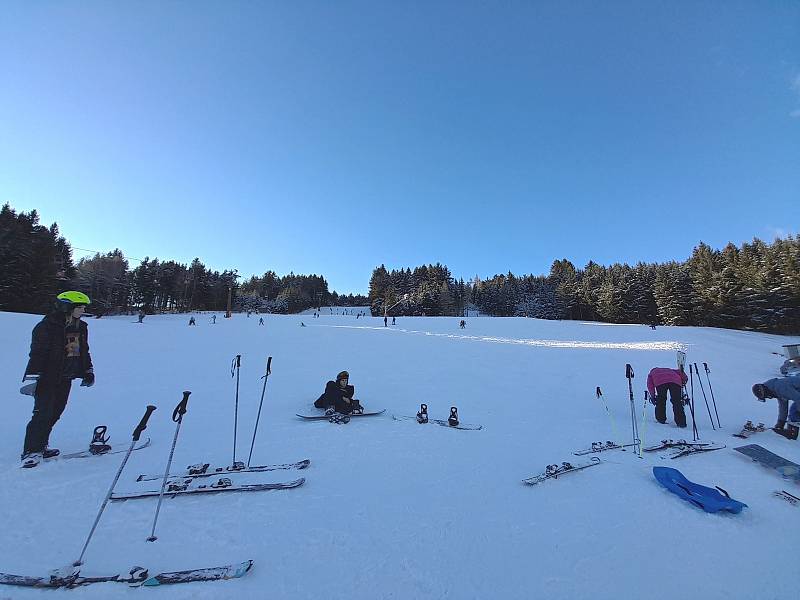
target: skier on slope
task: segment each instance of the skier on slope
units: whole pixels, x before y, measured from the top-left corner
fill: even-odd
[[[189,322],[189,326],[196,326],[196,321],[194,316],[191,316]]]
[[[772,431],[791,439],[798,439],[798,422],[800,422],[800,377],[784,377],[771,379],[760,384],[753,385],[752,390],[758,401],[765,402],[767,398],[775,398],[778,402],[778,419]],[[793,423],[786,429],[787,419]],[[790,410],[789,401],[793,401]]]
[[[21,393],[34,396],[34,407],[32,416],[26,430],[22,458],[22,466],[28,468],[37,466],[42,458],[50,458],[58,455],[60,450],[48,447],[51,430],[65,409],[71,388],[72,379],[82,378],[82,386],[91,387],[95,380],[88,342],[88,325],[80,319],[90,301],[89,297],[79,291],[67,291],[57,295],[57,308],[41,320],[33,329],[29,361],[22,381],[34,382],[21,387]]]
[[[667,393],[669,392],[675,423],[679,428],[687,427],[682,395],[682,387],[688,382],[688,377],[682,369],[660,368],[653,368],[649,373],[647,379],[647,388],[651,397],[655,399],[655,416],[657,421],[662,424],[666,424],[666,409]]]
[[[336,381],[328,381],[324,392],[314,403],[314,407],[326,409],[326,414],[335,412],[342,414],[359,414],[363,413],[363,408],[360,404],[358,399],[353,398],[354,392],[354,386],[349,385],[349,372],[343,371],[337,375]]]

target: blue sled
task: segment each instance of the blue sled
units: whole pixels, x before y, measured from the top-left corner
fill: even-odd
[[[688,501],[709,513],[715,513],[722,510],[737,514],[747,505],[731,498],[726,491],[718,487],[716,489],[697,484],[690,481],[677,469],[665,467],[653,467],[653,473],[658,482],[675,494],[683,499]]]

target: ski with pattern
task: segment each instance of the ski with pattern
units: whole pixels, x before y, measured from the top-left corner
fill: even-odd
[[[545,472],[539,475],[522,480],[523,483],[530,485],[535,485],[543,482],[549,479],[555,479],[563,475],[581,470],[601,464],[601,459],[597,457],[592,457],[589,462],[574,464],[564,462],[560,465],[553,464],[547,466]]]
[[[294,463],[290,463],[267,465],[262,465],[247,467],[241,462],[237,461],[236,466],[220,467],[210,468],[210,463],[201,463],[188,466],[186,472],[182,474],[171,474],[167,477],[173,479],[201,478],[210,477],[224,474],[266,472],[277,470],[289,470],[294,469],[301,470],[307,468],[311,462],[308,458]],[[150,475],[142,474],[137,477],[136,481],[150,481],[163,479],[163,474],[159,475]]]
[[[663,440],[662,439],[660,444],[643,448],[643,452],[650,452],[673,448],[694,447],[702,447],[712,445],[711,443],[703,442],[689,442],[685,440],[676,440],[667,439]]]
[[[624,450],[628,447],[635,446],[635,444],[628,444],[620,445],[610,441],[603,442],[599,441],[592,443],[590,448],[573,452],[574,455],[579,456],[611,450],[619,449]]]
[[[662,458],[674,459],[692,454],[700,453],[724,449],[727,446],[723,444],[706,444],[701,446],[693,445],[688,445],[667,456]]]
[[[154,576],[150,577],[147,569],[140,567],[133,567],[126,578],[120,575],[89,577],[82,577],[79,570],[73,570],[66,574],[55,573],[46,577],[37,577],[0,573],[0,584],[5,585],[38,588],[65,588],[69,589],[96,583],[122,583],[133,587],[208,581],[222,580],[242,577],[250,570],[253,564],[252,559],[242,563],[210,568],[160,573]]]
[[[182,483],[173,482],[168,484],[164,492],[165,497],[173,497],[185,495],[195,495],[231,492],[253,492],[275,490],[283,490],[296,488],[304,484],[306,479],[302,478],[288,482],[252,484],[233,484],[229,478],[221,478],[218,482],[208,485],[200,485],[196,487],[190,487],[191,479],[186,480]],[[111,494],[111,502],[156,497],[160,496],[160,490],[150,490],[141,492],[135,492],[127,494]]]

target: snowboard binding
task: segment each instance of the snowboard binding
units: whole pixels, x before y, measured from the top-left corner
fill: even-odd
[[[351,414],[358,415],[359,415],[363,414],[364,410],[363,406],[361,406],[359,401],[357,399],[353,399],[352,402],[352,407]]]
[[[457,407],[452,406],[450,410],[450,415],[448,418],[448,425],[455,427],[459,425],[459,420],[457,411]]]
[[[89,450],[91,454],[96,455],[107,453],[111,450],[111,446],[107,444],[111,436],[106,436],[107,426],[103,425],[95,427],[92,440],[90,443]]]
[[[346,415],[337,414],[333,414],[329,419],[329,423],[342,424],[346,424],[350,422],[350,416]]]
[[[429,422],[428,414],[427,409],[428,409],[427,405],[423,403],[420,407],[420,411],[416,415],[417,422],[420,424],[425,424]]]
[[[749,419],[745,424],[743,428],[744,430],[752,432],[761,432],[765,431],[765,424],[760,422],[756,426]]]
[[[328,407],[325,411],[325,415],[328,416],[333,416],[336,412],[334,407]]]

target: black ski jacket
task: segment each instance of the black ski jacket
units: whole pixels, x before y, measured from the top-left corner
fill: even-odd
[[[353,399],[354,391],[354,386],[350,385],[343,388],[335,381],[328,381],[326,385],[325,391],[314,403],[315,407],[320,408],[327,408],[333,406],[337,410],[346,405],[343,401],[343,398]]]
[[[39,374],[41,383],[57,382],[62,378],[66,356],[66,314],[59,312],[54,312],[44,317],[33,329],[31,346],[28,363],[24,375]],[[87,372],[93,368],[88,343],[88,326],[84,321],[78,320],[78,329],[80,354],[78,360],[76,376],[80,378],[84,377]]]

